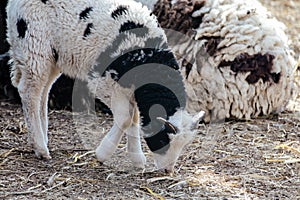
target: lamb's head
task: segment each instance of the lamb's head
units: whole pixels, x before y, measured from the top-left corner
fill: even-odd
[[[179,110],[167,120],[160,118],[156,118],[163,123],[162,128],[158,133],[154,135],[149,137],[145,137],[146,142],[148,146],[153,153],[153,156],[156,167],[161,170],[165,170],[167,172],[172,172],[174,168],[176,161],[183,151],[185,146],[191,142],[195,135],[197,130],[197,125],[202,118],[203,118],[205,113],[202,111],[195,115],[194,116],[188,113],[184,110]]]

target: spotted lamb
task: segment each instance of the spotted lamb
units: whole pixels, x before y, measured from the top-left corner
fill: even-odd
[[[146,5],[153,11],[162,27],[166,29],[169,45],[178,58],[182,73],[185,78],[185,84],[188,98],[187,103],[187,110],[193,113],[203,109],[207,114],[204,121],[217,120],[222,120],[226,118],[247,119],[254,118],[261,115],[267,115],[283,111],[293,92],[293,74],[295,62],[288,44],[288,39],[284,32],[285,26],[278,21],[257,1],[235,0],[149,0]],[[144,3],[144,0],[136,0]]]
[[[128,0],[97,0],[10,0],[7,7],[8,41],[11,46],[10,51],[12,70],[12,83],[17,87],[22,100],[24,114],[29,134],[29,142],[33,145],[36,155],[41,158],[51,159],[47,145],[48,141],[47,132],[48,128],[47,111],[47,104],[49,91],[53,83],[62,73],[74,78],[86,81],[91,92],[111,108],[114,115],[114,123],[112,127],[96,150],[96,155],[99,161],[103,162],[110,158],[116,149],[124,132],[128,133],[127,152],[134,165],[138,167],[143,167],[146,160],[141,148],[140,137],[141,129],[146,142],[153,154],[156,165],[159,169],[172,170],[178,157],[184,148],[192,139],[196,131],[194,127],[203,116],[205,112],[200,112],[193,117],[184,110],[185,102],[185,91],[177,63],[172,52],[168,49],[164,32],[159,26],[155,16],[145,7],[138,3]]]

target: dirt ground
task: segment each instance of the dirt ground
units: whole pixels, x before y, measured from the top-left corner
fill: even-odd
[[[186,152],[180,157],[173,175],[171,176],[155,171],[149,150],[143,145],[148,160],[146,170],[134,169],[126,157],[124,139],[111,160],[103,164],[96,161],[93,151],[103,136],[109,130],[112,121],[111,116],[102,114],[92,115],[77,114],[66,111],[51,111],[49,115],[49,148],[53,159],[49,161],[38,160],[27,143],[27,135],[22,113],[21,106],[11,104],[7,102],[0,102],[0,199],[74,199],[78,200],[91,199],[233,199],[300,199],[300,97],[297,103],[288,111],[279,115],[242,122],[233,121],[215,124],[200,125],[198,133],[193,143],[189,145]],[[292,40],[291,47],[296,51],[295,58],[300,56],[300,1],[263,0],[263,4],[269,8],[272,13],[287,25],[287,32]]]

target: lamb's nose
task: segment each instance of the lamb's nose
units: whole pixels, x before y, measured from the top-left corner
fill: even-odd
[[[170,176],[172,177],[173,175],[173,170],[167,169],[165,169],[165,173]]]
[[[164,169],[165,173],[171,176],[173,175],[174,165],[172,164],[170,165],[165,168]]]

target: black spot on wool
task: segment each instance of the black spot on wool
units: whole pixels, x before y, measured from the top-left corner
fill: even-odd
[[[116,56],[112,56],[119,47],[121,43],[129,39],[130,36],[123,33],[120,33],[108,48],[103,52],[99,56],[97,60],[100,63],[94,67],[93,71],[88,75],[93,76],[93,72],[97,72],[104,76],[107,71],[114,70],[118,73],[118,76],[114,77],[116,81],[123,75],[130,70],[135,67],[143,64],[152,63],[160,63],[168,66],[177,70],[179,69],[177,62],[174,56],[167,48],[167,44],[162,37],[150,38],[145,41],[145,47],[129,46],[120,53],[121,55]],[[130,33],[135,34],[140,30],[136,29],[130,31]]]
[[[85,19],[89,18],[89,13],[94,10],[93,9],[92,7],[89,7],[87,8],[81,12],[79,16],[80,20],[87,20]]]
[[[128,8],[125,6],[122,5],[120,6],[115,10],[111,13],[111,16],[115,21],[119,16],[124,15],[128,13]]]
[[[145,48],[147,49],[137,49],[129,52],[121,56],[111,63],[106,69],[102,76],[104,76],[106,71],[111,71],[113,70],[117,73],[113,74],[112,73],[112,78],[117,81],[125,74],[129,71],[136,67],[146,64],[156,63],[157,64],[161,64],[167,66],[176,70],[180,69],[179,68],[173,54],[168,50],[164,50],[149,48]]]
[[[91,30],[94,26],[93,23],[88,23],[87,27],[84,32],[84,36],[83,34],[84,38],[85,38],[91,34]]]
[[[237,74],[240,73],[245,73],[250,72],[250,73],[246,79],[246,81],[250,84],[255,84],[261,79],[265,82],[271,81],[271,80],[275,83],[279,83],[281,75],[280,73],[273,73],[271,72],[273,68],[273,61],[275,58],[275,56],[267,53],[268,54],[260,54],[250,55],[246,53],[238,55],[233,61],[224,61],[220,63],[219,68],[223,67],[230,66],[230,69]]]
[[[45,4],[46,4],[48,0],[40,0]]]
[[[58,53],[53,47],[52,50],[53,57],[55,60],[55,62],[57,62],[59,57]]]
[[[125,22],[127,23],[122,24],[119,30],[119,33],[128,32],[128,31],[136,29],[135,34],[139,37],[145,37],[146,35],[149,31],[149,29],[142,24],[137,23],[130,21]]]
[[[19,36],[17,37],[21,38],[24,38],[27,30],[27,25],[26,21],[22,18],[20,18],[19,20],[18,18],[17,25],[17,29]]]

